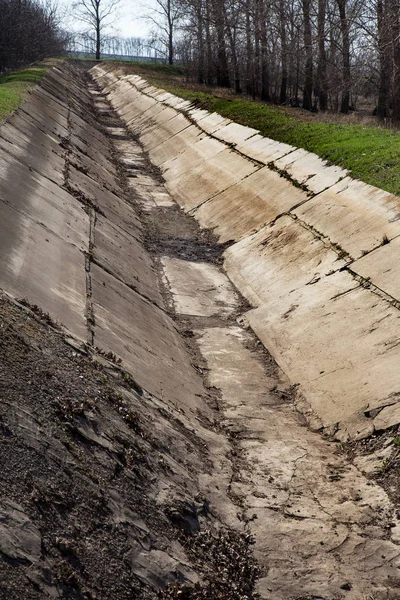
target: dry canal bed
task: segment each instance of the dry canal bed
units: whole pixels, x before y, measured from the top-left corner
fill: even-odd
[[[142,598],[232,600],[259,597],[268,600],[399,599],[400,530],[396,508],[382,487],[356,467],[387,466],[387,490],[394,496],[398,483],[376,438],[373,456],[354,446],[352,462],[341,445],[309,429],[294,403],[297,392],[253,333],[245,317],[248,306],[225,274],[221,260],[225,247],[176,205],[158,172],[98,89],[82,70],[69,66],[52,72],[26,105],[0,132],[4,158],[0,192],[2,208],[11,217],[1,223],[4,262],[0,275],[3,294],[0,305],[2,492],[0,506],[1,598],[36,600],[40,598],[113,599]],[[392,446],[393,434],[379,443]]]

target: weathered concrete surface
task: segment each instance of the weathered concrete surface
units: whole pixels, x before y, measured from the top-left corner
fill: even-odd
[[[237,298],[232,287],[226,277],[220,273],[219,269],[213,265],[207,263],[182,261],[178,259],[165,257],[162,261],[166,280],[172,291],[175,309],[176,313],[202,317],[221,316],[228,316],[234,313],[238,303]]]
[[[246,177],[255,172],[258,168],[254,163],[241,157],[227,149],[202,162],[197,168],[193,166],[180,175],[174,177],[172,180],[168,177],[166,186],[168,190],[186,210],[190,211],[219,193],[234,185]]]
[[[337,244],[354,259],[360,258],[364,254],[381,245],[386,237],[390,240],[400,235],[400,222],[398,218],[400,210],[400,198],[389,193],[361,182],[346,178],[341,181],[294,211],[299,218],[329,239],[332,243]]]
[[[13,183],[8,167],[0,174],[5,209],[23,217],[31,229],[33,241],[71,250],[54,256],[67,270],[81,261],[84,307],[76,308],[76,322],[83,317],[89,346],[102,364],[91,370],[77,355],[77,341],[66,356],[61,336],[51,341],[35,327],[35,348],[29,348],[33,320],[20,337],[14,335],[15,317],[11,315],[8,341],[23,345],[14,371],[27,376],[25,362],[31,363],[60,387],[48,389],[45,403],[30,380],[22,382],[32,393],[15,389],[12,403],[2,402],[1,431],[6,436],[5,473],[11,464],[19,480],[9,479],[13,499],[0,502],[1,551],[8,556],[27,559],[25,584],[8,598],[61,597],[59,573],[75,587],[106,598],[155,598],[161,585],[202,582],[201,562],[224,579],[223,565],[208,565],[222,551],[211,544],[208,554],[196,555],[196,532],[212,528],[252,534],[262,572],[257,587],[262,599],[275,600],[303,597],[358,600],[370,594],[377,600],[397,599],[399,580],[398,519],[386,494],[347,462],[334,444],[305,428],[292,402],[294,390],[245,325],[246,317],[287,368],[327,427],[339,423],[338,437],[356,436],[391,424],[397,419],[396,337],[398,310],[354,280],[339,249],[292,214],[279,216],[279,205],[286,203],[287,180],[278,202],[278,186],[267,207],[247,208],[244,227],[228,212],[226,195],[219,218],[226,232],[232,226],[239,241],[226,252],[226,265],[232,278],[258,308],[235,321],[242,304],[222,268],[205,262],[200,232],[191,246],[189,237],[173,242],[162,234],[163,217],[173,220],[182,217],[137,145],[116,122],[103,97],[93,90],[89,96],[78,70],[51,73],[45,89],[54,90],[54,119],[60,103],[61,122],[67,106],[67,131],[60,143],[64,191],[48,178],[40,160],[30,167],[18,159],[19,148],[8,162],[16,173],[28,174],[28,188],[17,180],[7,203],[7,189]],[[61,273],[44,266],[44,251],[37,257],[24,237],[23,278],[5,277],[22,242],[15,238],[11,213],[1,230],[9,245],[0,278],[1,287],[17,283],[29,291],[28,267],[37,277],[41,306],[54,314],[65,299],[54,284]],[[156,265],[145,252],[143,230],[135,208],[136,202],[147,213],[157,214],[152,235],[169,288],[159,292]],[[43,360],[45,348],[49,362],[55,350],[71,362],[64,372]],[[149,96],[178,107],[171,96],[137,82]],[[158,111],[149,108],[150,121],[140,120],[141,132],[149,137]],[[113,147],[103,131],[97,132],[91,101],[93,95],[97,117],[107,126]],[[109,372],[121,379],[125,387],[103,388]],[[231,565],[239,553],[232,537],[225,546],[234,552],[222,556]],[[123,153],[126,182],[114,163],[116,150]],[[53,117],[40,126],[55,143]],[[176,313],[174,322],[161,299],[169,294]],[[289,213],[306,196],[290,196]],[[192,533],[186,548],[176,529]],[[225,581],[236,592],[244,577]],[[77,560],[68,557],[71,530]],[[211,160],[197,157],[197,169],[208,167]],[[260,165],[239,157],[243,164],[260,171]],[[241,180],[243,173],[231,172],[227,180]],[[25,442],[15,453],[15,438]],[[104,74],[110,86],[119,80]],[[219,152],[225,162],[231,149]],[[116,364],[122,359],[123,378]],[[205,390],[200,373],[207,374]],[[52,235],[57,242],[41,241]],[[279,183],[275,172],[269,180]]]
[[[127,286],[160,307],[163,305],[158,286],[154,286],[155,275],[153,266],[149,257],[143,247],[142,240],[130,235],[106,218],[99,214],[96,224],[95,247],[93,253],[93,258],[96,263]]]
[[[375,520],[375,515],[391,508],[382,489],[375,488],[355,469],[338,456],[332,455],[332,445],[303,427],[285,398],[280,401],[271,390],[277,380],[266,375],[264,366],[248,348],[250,341],[247,333],[238,327],[206,329],[198,332],[200,348],[207,360],[210,384],[222,390],[222,405],[227,428],[235,438],[235,449],[243,460],[231,484],[231,493],[242,498],[244,515],[256,540],[255,551],[260,563],[267,567],[259,581],[257,590],[263,599],[276,600],[301,597],[336,598],[345,597],[353,600],[390,593],[385,585],[389,577],[398,580],[399,550],[397,544],[385,539],[384,531]],[[343,585],[347,587],[346,595],[342,596]]]
[[[10,294],[27,300],[52,316],[81,340],[92,342],[102,350],[116,354],[138,377],[139,384],[158,396],[197,406],[196,374],[172,325],[165,314],[153,266],[143,247],[141,228],[136,212],[123,197],[123,192],[117,180],[109,139],[96,126],[91,113],[91,97],[83,86],[79,71],[54,69],[6,126],[4,134],[0,133],[5,149],[13,143],[13,153],[7,154],[1,148],[0,197],[2,204],[1,242],[3,261],[0,276],[0,286]],[[19,131],[28,123],[27,131],[12,138],[12,128],[15,121]],[[151,376],[158,362],[165,364],[165,369],[159,369],[157,381]],[[171,379],[170,369],[176,370],[178,384]],[[33,147],[39,142],[41,150],[37,155]],[[35,158],[30,164],[27,157],[31,155]],[[141,339],[140,345],[131,340]]]
[[[198,404],[197,396],[201,393],[201,384],[195,375],[181,341],[170,320],[165,313],[112,276],[94,265],[92,269],[92,281],[94,312],[96,316],[96,323],[93,343],[107,352],[112,352],[122,358],[124,364],[142,387],[162,399],[194,409]],[[170,373],[174,373],[173,379]]]
[[[201,226],[211,228],[219,237],[220,244],[231,240],[238,241],[256,231],[282,214],[290,210],[295,206],[307,201],[308,197],[305,192],[292,186],[288,181],[283,179],[279,174],[265,167],[257,171],[226,190],[198,208],[194,213]]]
[[[353,271],[367,280],[371,280],[380,289],[400,302],[400,276],[397,257],[400,257],[400,238],[395,238],[390,243],[386,243],[372,252],[352,263],[351,268]]]
[[[334,425],[340,438],[366,435],[374,429],[373,419],[363,414],[393,402],[392,394],[400,387],[400,376],[395,366],[399,321],[390,300],[377,297],[373,291],[377,288],[397,299],[396,277],[391,276],[399,232],[399,198],[350,178],[344,170],[327,164],[315,155],[268,139],[200,109],[190,109],[176,101],[175,110],[191,118],[198,126],[198,137],[194,125],[180,131],[175,150],[173,136],[153,147],[152,152],[162,147],[173,152],[171,160],[165,159],[164,148],[157,158],[171,195],[205,227],[210,227],[218,234],[220,242],[239,241],[226,252],[226,269],[238,288],[257,309],[248,317],[257,333],[305,396],[314,411],[314,424]],[[162,97],[161,92],[148,87],[143,80],[129,76],[134,92],[153,99]],[[265,167],[246,174],[239,171],[243,155]],[[116,78],[106,90],[113,103],[118,96],[121,82]],[[199,152],[201,146],[208,149],[225,142],[229,145],[208,157]],[[360,275],[364,289],[348,292],[359,285],[353,278],[354,273]],[[94,72],[99,81],[108,80],[100,66]],[[143,99],[131,98],[132,110],[136,111]],[[287,211],[293,216],[289,219],[279,217]],[[345,274],[332,276],[338,269],[345,269]],[[165,108],[161,100],[158,112],[162,115]],[[267,225],[277,219],[276,225],[270,231]],[[157,123],[157,111],[153,108],[152,118]],[[185,131],[190,132],[186,150]],[[397,411],[391,409],[391,424]],[[129,124],[136,131],[134,121]]]
[[[273,354],[279,356],[279,364],[286,372],[290,372],[292,381],[300,383],[300,388],[324,427],[339,425],[336,434],[341,440],[356,439],[371,434],[374,430],[373,419],[367,419],[364,415],[377,408],[393,403],[399,388],[397,367],[398,361],[397,332],[400,317],[397,310],[356,284],[347,273],[338,273],[312,286],[296,290],[289,298],[277,300],[275,305],[263,305],[248,315],[249,323],[263,342],[269,344]],[[334,332],[326,344],[326,331]],[[368,310],[368,320],[361,318]]]
[[[236,145],[240,144],[251,138],[259,133],[258,131],[252,128],[246,127],[236,123],[232,122],[220,128],[214,133],[215,137],[216,137],[222,141]]]
[[[301,185],[305,185],[311,192],[317,194],[332,186],[347,175],[347,171],[335,166],[328,164],[316,155],[305,150],[301,149],[297,149],[292,152],[279,159],[274,161],[275,166],[279,169],[284,171],[290,175],[292,179]]]
[[[169,159],[161,164],[162,170],[167,180],[171,181],[183,175],[189,170],[195,169],[202,166],[205,161],[215,158],[219,154],[226,151],[226,146],[220,142],[212,138],[205,137],[204,135],[198,134],[195,139],[192,134],[189,139],[190,144],[187,144],[185,148],[177,155],[173,154]],[[185,129],[185,138],[187,131]]]
[[[396,364],[398,357],[396,332],[399,326],[400,313],[386,302],[365,289],[347,272],[338,272],[345,264],[332,249],[293,219],[287,216],[226,250],[226,267],[232,280],[257,309],[248,314],[249,323],[262,341],[272,352],[285,372],[290,373],[292,381],[300,384],[300,388],[324,427],[329,427],[341,421],[340,431],[336,434],[343,439],[373,433],[373,419],[367,419],[364,413],[391,403],[399,385]],[[329,345],[323,342],[329,331]]]
[[[383,491],[373,485],[334,451],[335,445],[308,430],[293,409],[284,375],[265,365],[265,358],[254,346],[252,334],[227,319],[232,302],[226,297],[225,312],[220,296],[214,293],[215,310],[208,313],[213,319],[197,321],[196,335],[200,350],[206,360],[209,384],[221,391],[222,426],[229,433],[237,459],[228,492],[240,502],[242,519],[255,539],[255,552],[263,572],[256,587],[260,597],[269,600],[284,600],[301,597],[340,598],[345,588],[347,599],[358,600],[370,593],[375,598],[390,597],[387,580],[398,581],[399,550],[395,539],[386,539],[385,513],[391,515],[391,505]],[[190,276],[193,263],[163,258],[164,272],[177,314],[186,317],[204,315],[204,299],[201,293],[196,295],[192,292],[201,286],[201,278]],[[207,263],[197,263],[198,271],[208,280]],[[217,267],[212,266],[213,279],[221,282],[225,276],[221,271],[216,279]],[[377,522],[377,513],[382,520]]]
[[[296,220],[289,216],[283,216],[272,225],[268,225],[259,231],[227,249],[225,253],[225,266],[232,280],[255,307],[263,305],[272,309],[272,305],[284,302],[296,303],[292,299],[299,290],[308,289],[317,302],[318,287],[314,286],[322,279],[326,280],[328,285],[331,280],[329,274],[342,268],[345,264],[332,249],[321,240],[314,237],[313,233],[305,228]],[[354,287],[358,285],[349,277]],[[337,290],[332,287],[332,297]]]
[[[238,144],[237,149],[245,155],[266,165],[295,150],[295,148],[289,145],[278,142],[264,137],[260,135],[256,135]]]

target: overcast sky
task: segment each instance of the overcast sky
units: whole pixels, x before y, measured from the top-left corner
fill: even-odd
[[[142,5],[150,6],[154,4],[154,0],[143,0],[143,4],[140,0],[122,0],[117,13],[117,17],[113,25],[113,29],[116,33],[126,37],[145,37],[149,35],[151,27],[144,18],[139,18],[148,12]],[[74,20],[73,13],[70,9],[75,0],[59,0],[60,6],[64,9],[66,14],[65,23],[66,28],[75,28],[83,27]]]

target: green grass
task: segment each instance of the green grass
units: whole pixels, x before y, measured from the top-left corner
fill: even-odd
[[[281,108],[223,93],[219,90],[215,93],[185,88],[182,74],[175,73],[170,77],[167,70],[153,70],[143,63],[138,71],[152,83],[186,99],[211,112],[216,112],[236,122],[259,130],[262,135],[315,153],[334,164],[347,169],[353,177],[391,192],[400,195],[400,132],[377,126],[354,124],[340,124],[322,121],[321,115],[315,118],[315,122],[310,121],[312,117],[304,119],[304,112],[294,109]]]
[[[334,164],[349,170],[353,177],[391,192],[400,195],[400,132],[371,126],[323,123],[309,123],[287,114],[287,112],[262,103],[239,99],[228,100],[175,88],[177,94],[197,103],[211,112],[216,112],[239,123],[259,130],[262,135],[315,153]]]
[[[0,76],[0,123],[9,115],[17,109],[23,101],[29,91],[45,74],[48,68],[48,64],[32,67]]]

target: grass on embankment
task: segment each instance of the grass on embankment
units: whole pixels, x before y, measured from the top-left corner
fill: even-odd
[[[137,72],[152,83],[186,99],[211,112],[216,112],[234,121],[259,130],[262,135],[315,153],[334,164],[349,170],[353,177],[391,192],[400,195],[400,131],[384,129],[378,126],[321,122],[324,116],[316,115],[314,123],[312,114],[304,120],[304,111],[278,107],[227,94],[223,98],[220,90],[214,95],[210,89],[205,92],[185,86],[183,70],[165,65],[148,65],[143,63],[129,66],[129,72]]]
[[[29,91],[45,74],[50,65],[42,64],[41,65],[28,68],[18,71],[4,74],[0,76],[0,124],[6,117],[14,112],[18,108],[25,98]]]

